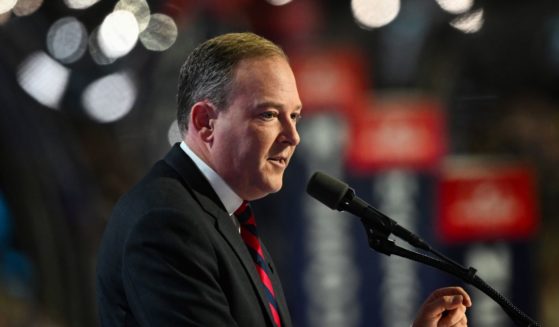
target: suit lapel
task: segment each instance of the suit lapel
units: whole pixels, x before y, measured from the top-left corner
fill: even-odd
[[[249,276],[253,286],[256,290],[262,306],[267,313],[269,320],[273,323],[273,319],[265,293],[264,287],[256,270],[251,256],[238,231],[231,218],[222,204],[219,198],[209,183],[193,162],[176,143],[164,159],[182,178],[182,182],[198,201],[203,209],[210,215],[216,219],[216,225],[217,229],[231,247],[241,262],[244,269]],[[283,319],[283,312],[288,312],[284,302],[282,293],[281,298],[283,303],[280,306],[280,313]],[[277,278],[274,272],[273,276],[274,290],[277,284],[279,288],[276,292],[281,292]]]

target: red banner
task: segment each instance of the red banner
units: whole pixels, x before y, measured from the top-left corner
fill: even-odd
[[[360,171],[371,171],[380,169],[397,168],[430,169],[437,167],[446,150],[444,119],[442,112],[437,102],[426,99],[400,99],[374,104],[374,110],[366,110],[351,121],[349,146],[347,159],[350,169]]]
[[[345,115],[361,108],[357,103],[362,103],[369,86],[366,77],[368,73],[362,56],[359,51],[342,47],[338,49],[325,49],[313,50],[291,56],[290,62],[297,80],[299,94],[304,106],[304,116],[316,112],[339,112]]]
[[[524,166],[510,163],[467,162],[455,162],[445,166],[442,172],[440,184],[439,212],[438,231],[443,240],[450,243],[480,240],[513,239],[524,239],[531,238],[537,230],[538,218],[536,199],[535,179],[532,170]]]

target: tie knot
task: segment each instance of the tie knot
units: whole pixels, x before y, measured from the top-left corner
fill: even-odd
[[[249,223],[249,219],[250,221],[252,217],[252,211],[251,209],[248,201],[243,201],[240,207],[236,210],[234,214],[242,225],[243,224]]]

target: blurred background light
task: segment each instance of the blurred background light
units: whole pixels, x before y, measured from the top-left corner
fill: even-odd
[[[351,5],[353,16],[360,25],[366,28],[378,28],[386,25],[393,21],[398,14],[400,9],[400,0],[352,0]]]
[[[146,29],[139,36],[141,42],[146,49],[154,51],[164,51],[171,47],[175,42],[177,38],[178,32],[177,26],[172,18],[163,14],[153,14]]]
[[[267,0],[267,2],[275,6],[280,6],[285,5],[293,1],[291,0]]]
[[[82,96],[82,102],[86,112],[92,119],[102,123],[114,122],[120,119],[130,112],[133,106],[137,96],[137,91],[136,86],[129,74],[120,72],[100,78],[89,85],[85,90]]]
[[[89,53],[96,64],[101,65],[108,65],[113,63],[117,58],[110,58],[105,55],[99,44],[98,40],[99,28],[95,28],[90,35],[88,44],[89,48]]]
[[[474,11],[464,14],[452,20],[450,23],[451,26],[465,33],[474,33],[479,31],[483,25],[484,21],[483,14],[484,14],[483,9],[479,9]]]
[[[174,120],[169,127],[168,132],[168,140],[170,145],[173,145],[178,142],[181,142],[182,139],[180,131],[177,120]]]
[[[150,10],[149,6],[145,0],[120,0],[115,7],[115,11],[122,10],[128,11],[132,13],[136,18],[140,33],[147,27],[150,20]]]
[[[70,72],[68,69],[53,59],[43,52],[35,52],[28,57],[18,68],[17,75],[17,79],[20,86],[32,97],[40,103],[50,108],[57,109],[68,83]]]
[[[473,0],[436,0],[440,7],[444,10],[450,13],[455,14],[460,14],[470,10],[473,4]]]
[[[6,13],[7,12],[13,9],[13,8],[16,4],[17,0],[0,0],[0,14]]]
[[[91,6],[100,1],[101,0],[64,0],[64,2],[67,6],[68,7],[72,9],[85,9]]]
[[[43,4],[43,0],[18,0],[17,3],[13,9],[13,13],[17,16],[27,16],[32,14],[38,10],[41,6]]]
[[[65,17],[56,21],[49,29],[47,36],[47,48],[50,54],[55,58],[64,63],[71,63],[76,61],[82,57],[87,47],[87,33],[85,28],[82,23],[73,17]]]
[[[135,45],[138,39],[139,29],[137,21],[135,17],[131,12],[124,10],[116,10],[106,16],[99,29],[98,38],[99,46],[105,55],[110,58],[119,58],[129,53]]]

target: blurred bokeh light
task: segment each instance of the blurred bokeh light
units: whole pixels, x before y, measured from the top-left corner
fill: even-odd
[[[477,32],[482,28],[484,21],[484,12],[482,8],[477,10],[463,14],[453,19],[450,23],[451,26],[465,33],[473,33]]]
[[[473,0],[436,0],[442,9],[450,13],[454,14],[458,14],[463,13],[469,10],[472,6],[474,2]]]
[[[99,43],[99,28],[95,28],[90,35],[88,40],[88,44],[89,54],[95,63],[99,65],[107,65],[111,64],[116,61],[117,58],[109,57],[105,54]]]
[[[124,56],[130,52],[137,42],[139,34],[139,26],[134,14],[126,10],[117,10],[107,15],[99,29],[98,37],[98,41],[101,49],[106,56],[110,58],[118,58]]]
[[[13,13],[17,16],[27,16],[32,14],[38,10],[43,3],[43,0],[18,0],[17,3],[13,9]]]
[[[275,6],[281,6],[285,5],[289,3],[294,0],[265,0],[267,1],[271,4]]]
[[[146,49],[154,51],[164,51],[171,47],[176,41],[178,33],[177,26],[172,18],[163,14],[152,14],[149,23],[143,32],[139,36],[141,42]]]
[[[119,0],[115,7],[115,11],[122,10],[131,12],[137,20],[138,27],[140,32],[144,31],[148,25],[150,20],[150,10],[149,6],[145,0]]]
[[[174,120],[170,125],[168,131],[168,140],[170,145],[172,145],[178,142],[181,142],[182,138],[178,125],[177,120]]]
[[[54,109],[58,109],[60,102],[65,91],[69,80],[70,70],[59,63],[43,52],[35,52],[27,57],[20,66],[17,73],[18,81],[19,85],[31,96],[40,103],[46,106]]]
[[[105,123],[117,121],[130,112],[136,100],[137,94],[135,83],[127,73],[115,73],[101,78],[88,85],[83,94],[82,102],[87,114],[93,119],[101,123]]]
[[[74,9],[86,9],[100,1],[101,0],[64,0],[64,2],[69,8]]]
[[[378,28],[388,24],[396,18],[400,10],[400,0],[351,0],[351,7],[355,18],[358,23],[367,28]]]
[[[17,2],[17,0],[4,0],[0,1],[0,14],[2,14],[11,11],[16,4]]]
[[[87,48],[87,42],[88,38],[86,30],[82,23],[73,17],[64,17],[52,24],[47,34],[47,48],[52,56],[63,63],[72,63],[81,58]]]

